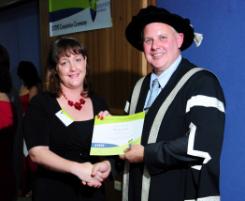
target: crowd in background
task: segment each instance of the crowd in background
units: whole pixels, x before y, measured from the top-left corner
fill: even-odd
[[[20,61],[17,67],[17,74],[21,82],[21,87],[17,90],[13,84],[10,67],[11,62],[7,48],[0,44],[0,119],[0,179],[0,198],[6,201],[14,200],[18,197],[29,197],[32,192],[32,188],[31,188],[35,173],[36,166],[30,159],[27,152],[23,138],[22,125],[23,118],[28,107],[30,100],[41,91],[41,80],[38,73],[37,68],[31,61]]]

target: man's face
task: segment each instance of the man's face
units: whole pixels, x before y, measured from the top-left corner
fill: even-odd
[[[174,28],[164,23],[155,22],[149,24],[145,26],[144,30],[144,34],[143,43],[144,52],[147,62],[151,64],[155,73],[159,75],[171,65],[179,55],[180,53],[180,48],[183,42],[183,37],[184,37],[183,33],[177,33]]]

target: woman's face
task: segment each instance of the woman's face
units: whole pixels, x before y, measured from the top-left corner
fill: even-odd
[[[86,70],[87,58],[82,55],[83,54],[77,54],[71,53],[69,54],[65,54],[60,57],[58,63],[56,67],[57,72],[60,79],[61,88],[66,88],[73,89],[82,88],[83,86],[84,81],[86,73]]]

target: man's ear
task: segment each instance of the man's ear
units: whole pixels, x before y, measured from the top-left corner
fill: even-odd
[[[177,33],[177,41],[179,49],[180,49],[183,43],[184,39],[184,34],[182,33]]]

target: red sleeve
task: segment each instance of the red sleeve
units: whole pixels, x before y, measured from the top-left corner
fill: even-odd
[[[0,101],[0,129],[10,126],[13,124],[13,114],[11,104],[10,102],[2,101]]]

